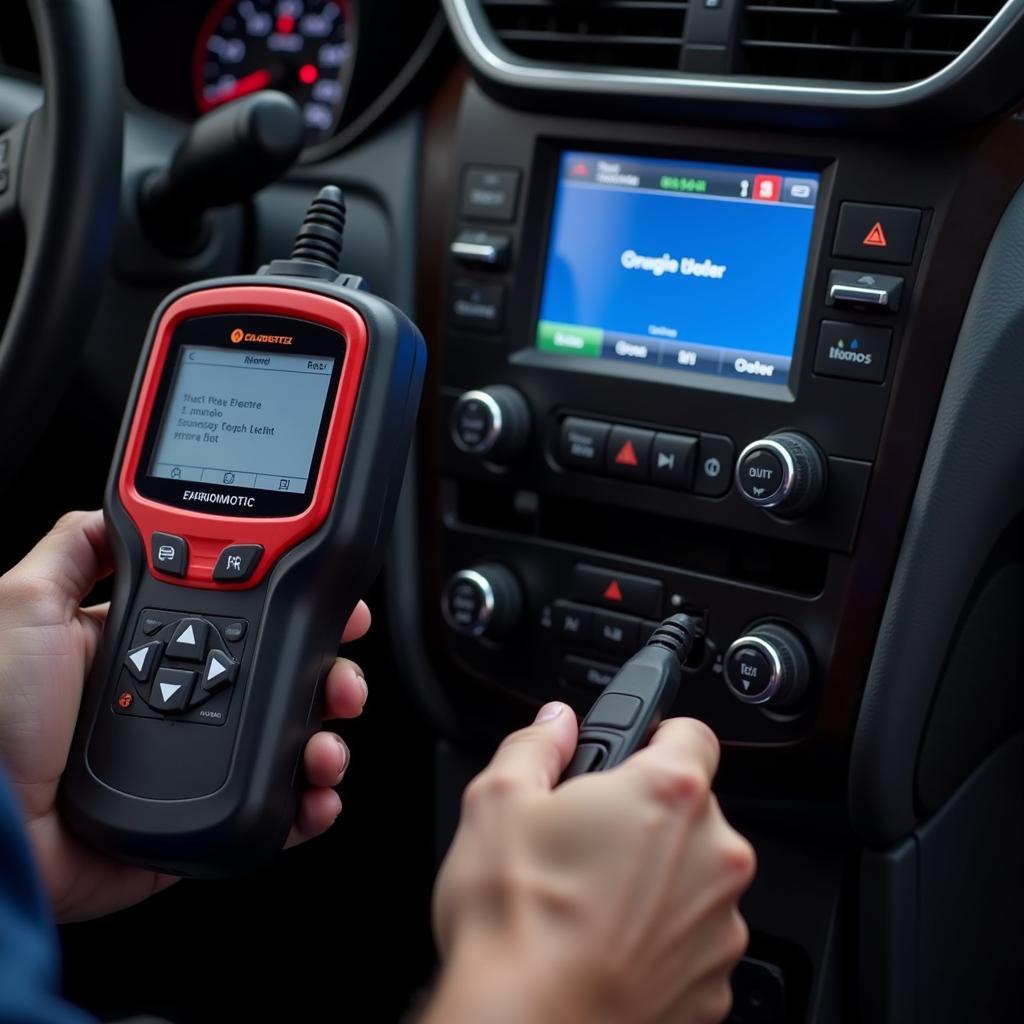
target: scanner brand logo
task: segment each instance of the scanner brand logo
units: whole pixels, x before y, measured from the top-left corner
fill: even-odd
[[[238,344],[242,342],[288,346],[292,346],[294,340],[293,336],[261,334],[247,332],[240,328],[235,328],[230,335],[230,339],[233,344]]]
[[[198,502],[239,507],[253,508],[255,504],[255,498],[250,496],[221,494],[201,491],[185,490],[182,496],[183,500],[189,502]]]

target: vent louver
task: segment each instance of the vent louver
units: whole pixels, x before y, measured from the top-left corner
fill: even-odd
[[[979,34],[1002,6],[1000,0],[917,0],[891,13],[866,9],[867,4],[832,4],[826,0],[748,0],[741,29],[739,71],[760,77],[812,79],[865,83],[906,83],[926,78],[951,63]]]
[[[643,70],[678,70],[681,63],[688,3],[671,0],[593,0],[586,4],[552,0],[482,0],[482,6],[496,36],[509,51],[521,57],[548,65],[589,66]]]

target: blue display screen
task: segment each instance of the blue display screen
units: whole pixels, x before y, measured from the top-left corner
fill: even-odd
[[[588,359],[618,360],[678,373],[681,383],[690,374],[787,385],[795,343],[820,177],[812,173],[566,151],[562,156],[535,345],[542,351]]]

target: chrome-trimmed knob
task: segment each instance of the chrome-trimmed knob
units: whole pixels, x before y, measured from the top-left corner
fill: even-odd
[[[759,705],[789,706],[798,702],[806,691],[811,676],[811,661],[804,642],[794,630],[778,624],[770,623],[756,627],[734,641],[726,651],[723,660],[723,677],[733,696],[745,703]]]
[[[748,503],[781,516],[791,517],[799,515],[818,501],[824,492],[827,479],[827,462],[815,443],[805,435],[787,431],[773,434],[748,444],[741,452],[736,464],[736,483],[739,493]]]

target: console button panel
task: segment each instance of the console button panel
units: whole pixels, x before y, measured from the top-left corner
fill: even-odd
[[[730,438],[715,434],[685,434],[647,429],[568,415],[560,422],[556,457],[562,467],[710,497],[721,497],[729,490],[732,482],[735,446]]]
[[[217,726],[226,723],[233,692],[237,687],[247,625],[244,620],[218,617],[206,617],[156,609],[146,609],[141,612],[131,641],[123,659],[123,667],[113,696],[112,710],[119,715],[168,719]]]

